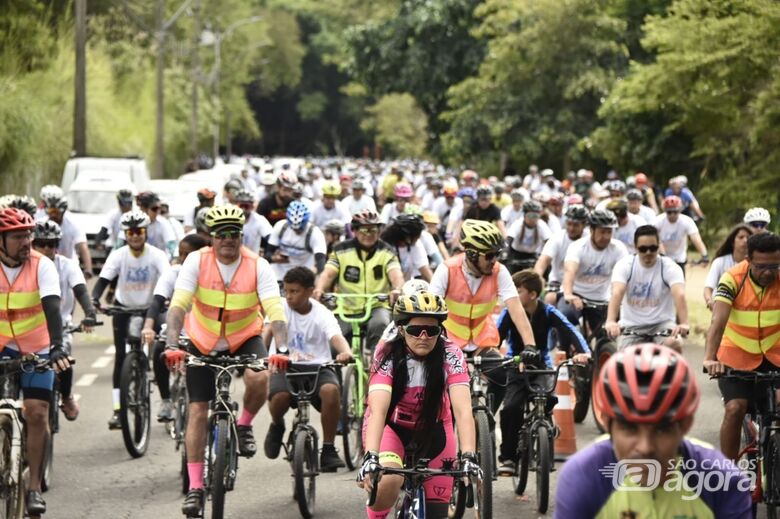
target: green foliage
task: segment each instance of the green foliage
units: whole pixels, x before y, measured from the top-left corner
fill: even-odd
[[[380,98],[377,103],[367,108],[367,116],[360,125],[364,130],[375,134],[377,142],[385,148],[385,154],[389,156],[404,157],[424,157],[427,134],[427,121],[425,113],[420,109],[415,100],[410,94],[389,94]]]

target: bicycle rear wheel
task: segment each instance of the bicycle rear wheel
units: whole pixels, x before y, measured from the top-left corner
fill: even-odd
[[[342,436],[345,460],[348,470],[354,470],[360,466],[363,455],[363,444],[362,439],[363,417],[359,410],[360,405],[359,384],[358,377],[365,376],[355,365],[348,365],[343,370],[343,383],[341,395]]]
[[[536,486],[537,508],[538,512],[542,514],[546,513],[549,502],[549,480],[552,467],[552,454],[550,446],[550,438],[548,429],[546,425],[541,425],[537,428],[534,440],[535,446],[533,450],[534,460],[534,464],[536,471]]]
[[[482,410],[477,410],[474,414],[477,437],[477,443],[479,463],[483,473],[483,478],[477,481],[477,498],[475,502],[479,519],[492,519],[492,480],[494,460],[492,439],[490,428],[490,423],[486,411]]]
[[[229,461],[228,458],[228,437],[230,433],[229,422],[225,416],[218,418],[211,440],[213,447],[213,471],[210,472],[210,491],[212,504],[211,508],[212,512],[211,519],[223,519],[224,515],[224,507],[226,487],[225,486],[226,473]]]
[[[11,417],[3,414],[0,418],[0,481],[7,483],[7,487],[0,497],[0,518],[22,519],[24,515],[24,499],[25,491],[22,470],[23,463],[18,459],[17,470],[13,472],[13,448],[12,448],[14,429]]]
[[[305,430],[299,429],[295,436],[293,465],[295,485],[295,492],[300,513],[304,519],[310,519],[313,515],[315,506],[317,466],[317,452],[316,441],[313,435]]]
[[[127,353],[121,369],[120,382],[120,409],[119,414],[123,437],[126,448],[132,457],[137,458],[143,456],[148,448],[150,428],[150,384],[147,371],[148,363],[145,355],[140,351],[132,351]]]
[[[616,351],[616,343],[608,339],[599,339],[594,350],[595,351],[593,366],[594,371],[591,376],[591,405],[593,417],[599,432],[604,433],[605,429],[599,421],[596,412],[595,403],[593,397],[595,394],[595,388],[599,381],[599,373],[604,365]]]

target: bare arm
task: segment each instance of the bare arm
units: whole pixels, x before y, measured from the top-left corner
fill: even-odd
[[[676,312],[678,319],[678,324],[673,331],[673,335],[682,335],[683,337],[687,336],[689,331],[688,310],[685,298],[685,287],[684,283],[678,283],[671,286],[671,294],[674,301]]]
[[[515,326],[519,332],[525,345],[535,345],[536,343],[530,323],[520,301],[519,297],[513,297],[506,300],[505,303],[509,314]]]
[[[419,271],[421,276],[425,281],[430,282],[433,274],[430,268],[430,266],[426,265],[427,266],[420,267]]]
[[[399,268],[395,268],[388,271],[388,277],[390,281],[392,289],[400,291],[405,281],[402,270]]]
[[[696,233],[689,236],[693,244],[703,257],[708,256],[708,254],[706,246],[703,242],[699,233]]]
[[[507,230],[503,221],[499,219],[493,222],[498,228],[504,238],[508,237],[507,236]]]
[[[322,294],[331,290],[334,282],[338,275],[338,271],[334,268],[326,267],[320,275],[317,281],[313,296],[317,301],[321,298]]]
[[[262,329],[261,335],[263,343],[266,347],[267,349],[270,344],[272,337],[272,330],[270,327],[266,326]]]
[[[723,301],[715,301],[713,308],[713,313],[711,323],[707,333],[705,345],[704,364],[710,374],[723,373],[725,368],[721,363],[717,361],[717,354],[731,310],[731,306]]]
[[[178,348],[178,341],[181,330],[182,329],[185,315],[184,309],[178,307],[170,306],[168,312],[166,321],[167,325],[167,329],[166,333],[167,337],[167,347]]]
[[[449,387],[449,393],[456,425],[460,450],[462,452],[474,452],[476,449],[476,438],[475,427],[472,410],[470,390],[468,385],[457,385]]]
[[[626,290],[626,284],[621,282],[612,282],[612,293],[608,307],[607,318],[605,324],[605,328],[611,338],[617,337],[620,333],[620,328],[617,322],[621,304]]]
[[[82,242],[77,244],[76,245],[76,250],[79,257],[83,265],[83,269],[85,278],[89,279],[94,276],[93,271],[93,267],[90,253],[86,242]]]
[[[278,345],[288,345],[287,330],[287,323],[284,321],[271,321],[271,327],[275,342]]]
[[[382,435],[384,429],[386,416],[391,400],[391,391],[377,390],[370,391],[368,395],[368,406],[371,410],[370,416],[366,427],[365,444],[365,451],[379,452]]]
[[[709,287],[705,287],[703,290],[703,294],[706,305],[708,309],[712,310],[714,302],[713,299],[713,295],[714,291],[713,288]]]
[[[534,270],[540,277],[544,277],[545,272],[549,267],[551,265],[552,259],[551,257],[545,255],[541,255],[537,260],[534,266]]]

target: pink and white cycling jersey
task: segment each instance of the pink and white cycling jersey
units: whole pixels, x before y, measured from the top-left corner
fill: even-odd
[[[408,354],[407,361],[409,379],[405,393],[399,401],[391,417],[392,422],[404,427],[413,428],[420,417],[426,380],[424,363],[413,356]],[[447,389],[455,385],[469,385],[469,376],[467,366],[462,351],[451,343],[445,341],[445,355],[443,367],[445,375],[445,384]],[[372,372],[369,383],[369,392],[379,390],[392,391],[393,375],[392,359],[388,356],[381,361],[375,360],[372,368]],[[444,391],[439,420],[448,423],[452,423],[452,415],[448,391]],[[379,351],[378,358],[384,357],[383,349]],[[366,417],[370,416],[370,408],[366,408]]]

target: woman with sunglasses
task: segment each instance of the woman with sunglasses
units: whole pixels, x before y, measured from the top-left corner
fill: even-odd
[[[442,337],[442,324],[447,316],[447,307],[442,297],[424,291],[400,297],[393,308],[393,320],[398,328],[398,335],[378,350],[371,370],[364,433],[365,457],[357,479],[366,491],[374,485],[373,475],[380,466],[402,468],[406,459],[430,458],[429,468],[442,468],[444,460],[455,459],[459,447],[461,467],[478,475],[479,471],[475,453],[475,428],[471,408],[468,370],[461,351]],[[425,481],[427,518],[447,518],[448,504],[453,486],[452,477],[436,476]],[[375,504],[365,510],[369,519],[386,517],[397,498],[403,482],[401,476],[385,475],[380,480]],[[453,417],[458,426],[458,442],[454,436]]]
[[[177,242],[175,233],[166,218],[160,218],[161,204],[159,196],[155,193],[149,191],[145,191],[136,195],[136,202],[139,210],[147,215],[149,222],[146,228],[146,243],[167,253],[168,260],[174,258],[177,252]]]
[[[755,232],[753,227],[747,224],[739,224],[734,227],[715,253],[715,258],[711,264],[705,282],[703,292],[705,302],[708,308],[712,310],[714,303],[714,292],[722,275],[731,268],[747,258],[747,242],[749,237]]]
[[[623,257],[616,263],[612,272],[612,293],[604,327],[610,337],[618,338],[618,347],[622,349],[631,345],[646,342],[652,337],[653,341],[681,351],[683,340],[689,333],[687,305],[685,299],[685,281],[681,268],[670,258],[659,255],[659,232],[653,225],[642,225],[636,231],[634,237],[636,254]],[[621,330],[632,329],[636,334],[621,335]],[[672,331],[668,337],[654,335],[665,331]]]
[[[535,200],[528,200],[523,205],[523,218],[516,221],[509,229],[507,233],[507,242],[509,246],[509,261],[515,261],[519,268],[510,269],[510,273],[523,269],[523,262],[527,262],[531,265],[525,265],[532,267],[542,250],[544,245],[553,234],[548,224],[541,219],[543,208],[542,204]]]
[[[757,233],[766,232],[771,221],[771,216],[768,210],[761,207],[753,207],[747,210],[743,218],[743,222],[753,228],[754,232]]]

